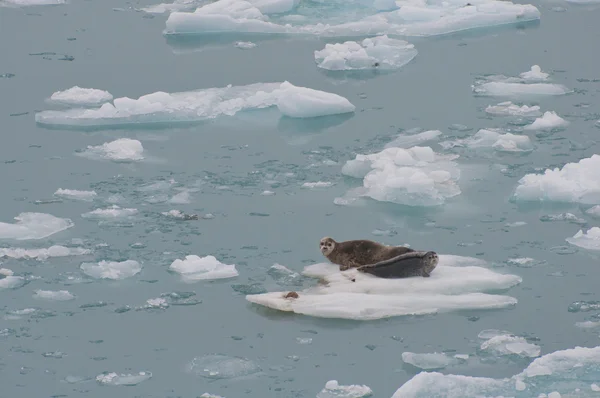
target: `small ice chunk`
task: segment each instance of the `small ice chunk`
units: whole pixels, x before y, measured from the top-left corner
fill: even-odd
[[[171,264],[170,269],[180,274],[185,282],[193,282],[201,280],[209,280],[235,277],[239,275],[235,265],[230,265],[222,263],[213,256],[200,257],[196,255],[187,255],[184,260],[177,259]]]
[[[566,94],[571,91],[562,84],[540,83],[529,83],[531,84],[512,82],[488,82],[473,86],[473,90],[477,95],[484,96],[517,97],[542,96],[553,96]]]
[[[521,73],[520,76],[522,79],[530,81],[543,81],[548,79],[549,75],[548,73],[542,72],[540,66],[536,65],[533,65],[529,71]]]
[[[600,250],[600,227],[592,227],[585,233],[581,229],[572,237],[566,239],[567,242],[574,245],[585,249],[592,250]]]
[[[116,205],[111,206],[111,207],[103,209],[96,209],[90,212],[85,213],[81,215],[83,218],[96,219],[108,219],[124,217],[129,217],[134,215],[138,213],[138,210],[134,208],[121,208]]]
[[[565,221],[576,224],[584,224],[587,222],[582,218],[580,218],[571,213],[562,213],[558,214],[552,214],[541,216],[540,220],[544,222]]]
[[[54,195],[76,200],[91,201],[98,196],[95,191],[87,191],[75,190],[65,189],[59,188],[54,194]]]
[[[317,394],[316,398],[355,398],[368,397],[373,395],[373,391],[369,387],[365,385],[340,385],[337,380],[329,380],[326,384],[323,390]]]
[[[323,69],[336,71],[345,70],[354,70],[381,69],[385,70],[398,69],[407,64],[416,57],[417,51],[413,45],[403,40],[391,39],[386,35],[365,39],[360,43],[353,41],[348,41],[343,43],[327,44],[323,50],[313,52],[318,67]]]
[[[198,220],[199,218],[197,214],[188,214],[184,213],[179,210],[171,210],[167,212],[162,212],[161,214],[165,216],[174,218],[188,221],[191,220]],[[206,214],[203,218],[212,218],[207,216],[210,214]]]
[[[485,111],[491,114],[501,116],[512,116],[531,117],[535,117],[543,115],[539,106],[531,106],[523,105],[521,106],[514,104],[510,101],[505,101],[493,106],[491,105],[486,107]]]
[[[503,134],[499,132],[485,129],[481,129],[476,134],[471,137],[450,142],[444,142],[440,144],[444,147],[459,146],[466,146],[473,149],[480,148],[491,148],[500,152],[529,152],[533,150],[533,146],[529,137],[525,135],[516,135],[509,133]]]
[[[67,0],[0,0],[0,7],[4,6],[9,7],[37,6],[40,5],[58,5],[67,4]]]
[[[131,277],[139,273],[143,269],[140,263],[134,260],[128,260],[119,262],[103,260],[97,263],[82,263],[79,268],[87,275],[99,279],[105,279],[120,280]]]
[[[584,329],[591,329],[600,328],[600,321],[586,321],[582,322],[576,322],[575,325],[576,327]]]
[[[218,395],[207,393],[202,393],[204,394],[200,395],[200,398],[225,398],[223,397]]]
[[[261,193],[262,196],[271,196],[275,195],[275,192],[267,190],[266,190]]]
[[[76,297],[67,290],[52,291],[50,290],[43,290],[39,289],[34,292],[33,298],[56,301],[67,301],[72,300]]]
[[[596,385],[598,384],[592,383],[590,387],[592,391],[596,392],[600,392],[600,386]]]
[[[406,363],[414,366],[420,369],[425,370],[442,369],[448,366],[453,362],[452,358],[443,353],[422,353],[402,352],[402,360]]]
[[[25,278],[18,276],[14,276],[14,272],[12,270],[4,268],[0,268],[0,289],[15,289],[20,287],[25,284]]]
[[[437,138],[442,135],[442,132],[438,130],[430,130],[419,133],[410,135],[400,135],[392,141],[385,145],[385,148],[396,147],[404,148],[408,148],[413,147],[425,142],[430,141]]]
[[[140,372],[137,374],[119,374],[113,372],[101,374],[96,377],[96,381],[101,384],[113,386],[125,385],[126,386],[133,386],[138,384],[151,378],[153,373],[149,372]]]
[[[541,352],[541,348],[534,344],[529,343],[522,337],[512,335],[503,335],[495,336],[482,343],[480,347],[481,350],[495,355],[517,355],[523,357],[538,357]]]
[[[297,87],[286,81],[282,83],[277,96],[277,106],[279,110],[283,115],[294,118],[308,118],[340,114],[353,113],[356,107],[345,98],[336,94],[326,92],[303,87]]]
[[[72,106],[99,106],[104,103],[112,100],[113,96],[108,91],[89,88],[83,88],[75,86],[66,90],[53,93],[49,100],[52,102]]]
[[[10,239],[21,240],[42,239],[72,227],[74,224],[69,218],[59,218],[49,214],[43,213],[38,213],[28,212],[26,213],[20,213],[15,219],[17,223],[8,223],[0,222],[0,239]]]
[[[163,309],[169,307],[169,305],[166,299],[161,297],[157,298],[149,299],[145,302],[147,303],[147,308],[156,308]]]
[[[239,41],[234,43],[234,46],[241,49],[251,49],[257,47],[257,44],[252,42],[249,42]]]
[[[600,219],[600,205],[596,205],[586,210],[586,214],[588,214],[592,216],[593,217],[599,217]]]
[[[126,138],[122,138],[111,142],[108,142],[98,146],[88,146],[86,150],[81,155],[93,158],[99,158],[122,162],[137,161],[144,159],[142,155],[143,151],[143,147],[140,141]]]
[[[78,248],[70,248],[58,245],[54,245],[48,248],[36,249],[12,248],[0,248],[0,258],[5,257],[16,259],[36,259],[42,261],[52,257],[63,257],[88,254],[92,252],[88,249]]]
[[[548,111],[543,114],[543,116],[536,119],[532,124],[528,125],[523,128],[525,130],[546,130],[565,127],[570,124],[569,122],[557,115],[556,112]]]
[[[316,182],[307,182],[302,184],[302,187],[310,189],[321,188],[331,187],[333,185],[332,182],[327,182],[320,181]]]

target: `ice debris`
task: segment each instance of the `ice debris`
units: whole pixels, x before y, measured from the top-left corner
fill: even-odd
[[[33,298],[55,301],[67,301],[75,299],[75,296],[66,290],[53,291],[49,290],[43,290],[39,289],[34,292]]]
[[[33,249],[17,248],[0,248],[0,258],[5,257],[16,259],[36,259],[41,261],[55,257],[65,257],[70,256],[83,255],[91,253],[91,250],[80,248],[70,248],[58,245],[54,245],[48,248]]]
[[[337,380],[331,380],[326,383],[324,388],[316,396],[316,398],[354,398],[369,397],[373,395],[373,391],[369,387],[365,385],[340,385]]]
[[[28,212],[22,213],[13,218],[17,221],[13,223],[0,222],[0,239],[30,240],[35,239],[42,239],[72,227],[74,224],[69,218],[59,218],[49,214],[43,213],[38,213]]]
[[[134,260],[127,260],[120,262],[103,260],[97,263],[82,263],[79,268],[88,276],[99,279],[105,279],[120,280],[131,277],[139,273],[143,269],[140,263]]]
[[[529,152],[533,150],[533,146],[529,137],[525,135],[518,135],[485,129],[481,129],[471,137],[451,141],[441,142],[440,145],[447,149],[457,146],[463,146],[474,149],[479,148],[491,148],[499,152]]]
[[[93,159],[105,159],[120,162],[127,162],[143,160],[143,147],[140,141],[126,138],[122,138],[114,141],[108,142],[98,146],[88,146],[87,149],[79,153],[79,155]]]
[[[108,219],[125,217],[129,217],[134,215],[138,213],[138,210],[134,208],[121,208],[116,205],[103,209],[96,209],[92,211],[80,215],[84,218],[95,219]]]
[[[97,197],[97,193],[94,191],[87,191],[77,190],[65,189],[59,188],[54,194],[54,195],[76,200],[88,201],[92,201],[93,199]]]
[[[543,116],[536,119],[532,124],[528,125],[523,128],[525,130],[546,130],[566,127],[569,123],[569,122],[557,115],[556,112],[548,111],[543,114]]]
[[[458,361],[454,358],[444,353],[440,353],[436,352],[432,353],[422,353],[402,352],[402,361],[422,370],[429,370],[442,369]]]
[[[151,378],[153,373],[149,372],[140,372],[137,374],[118,374],[114,372],[100,374],[96,378],[97,382],[104,385],[115,386],[123,385],[128,386],[133,386],[138,384]]]
[[[523,105],[521,106],[514,104],[510,101],[505,101],[492,106],[492,105],[487,106],[485,110],[486,112],[494,115],[503,116],[512,116],[531,117],[535,117],[543,115],[539,106],[531,106]]]
[[[230,265],[222,263],[213,256],[200,257],[196,255],[187,255],[184,260],[177,259],[172,263],[169,269],[178,273],[182,276],[182,280],[186,282],[193,282],[201,280],[210,280],[237,277],[239,275],[235,265]]]

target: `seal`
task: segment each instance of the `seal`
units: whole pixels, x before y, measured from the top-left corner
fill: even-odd
[[[430,277],[431,272],[435,269],[439,261],[439,256],[433,251],[415,251],[406,253],[390,259],[373,264],[361,266],[357,268],[358,271],[371,274],[383,278],[403,278],[419,276],[426,277]]]

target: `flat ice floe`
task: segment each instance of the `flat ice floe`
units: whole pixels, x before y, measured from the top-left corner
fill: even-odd
[[[561,168],[548,169],[542,174],[528,174],[521,178],[513,196],[514,200],[521,201],[547,201],[588,204],[600,204],[600,173],[597,172],[600,168],[600,155],[593,154],[590,158],[585,158],[576,163],[568,163]]]
[[[396,147],[405,148],[409,148],[440,137],[442,134],[442,132],[438,130],[428,130],[422,132],[411,134],[403,134],[399,135],[392,141],[385,145],[385,148],[391,148]]]
[[[49,258],[73,256],[90,254],[91,250],[80,248],[70,248],[58,245],[54,245],[48,248],[35,249],[15,248],[0,248],[0,258],[5,257],[16,259],[36,259],[42,261]]]
[[[290,14],[278,17],[264,15],[271,12],[255,2],[240,0],[221,0],[198,8],[193,12],[172,12],[166,22],[165,35],[194,35],[225,32],[243,34],[251,33],[272,34],[298,34],[334,37],[350,37],[380,35],[413,36],[435,36],[472,29],[520,23],[539,20],[541,14],[535,6],[516,4],[506,1],[478,0],[465,7],[465,2],[460,0],[424,2],[410,2],[395,10],[379,12],[374,8],[367,16],[363,10],[354,13],[348,13],[349,17],[337,15],[327,18],[319,10],[302,10],[310,15]],[[379,1],[378,8],[398,8],[391,4],[383,4]],[[294,26],[293,21],[300,21]]]
[[[351,70],[381,69],[385,70],[398,69],[410,62],[418,53],[413,44],[411,44],[403,40],[391,39],[386,35],[365,39],[360,43],[353,41],[347,41],[343,43],[330,44],[326,44],[324,49],[313,53],[318,67],[324,69],[334,71]]]
[[[509,378],[498,379],[426,372],[419,373],[397,390],[391,398],[463,398],[467,396],[472,397],[506,397],[525,398],[546,396],[547,392],[556,392],[553,396],[558,397],[562,394],[571,394],[578,388],[581,393],[573,396],[592,396],[585,393],[586,390],[593,394],[592,384],[597,382],[600,377],[600,347],[589,348],[585,347],[576,347],[572,349],[557,351],[537,358],[526,368],[520,373]]]
[[[98,196],[95,191],[87,191],[77,190],[65,189],[59,188],[53,195],[58,196],[64,197],[70,199],[86,201],[91,201]]]
[[[100,279],[122,280],[136,275],[143,269],[140,263],[134,260],[126,260],[121,262],[111,261],[104,261],[104,260],[97,263],[82,263],[79,268],[87,275],[93,278]]]
[[[565,239],[568,243],[590,250],[600,250],[600,227],[592,227],[585,233],[581,229],[572,237]]]
[[[184,260],[177,259],[171,264],[170,269],[171,270],[178,273],[182,276],[182,280],[186,282],[193,282],[201,280],[209,280],[229,278],[235,277],[239,275],[235,265],[224,264],[219,261],[213,256],[200,257],[196,255],[187,255]]]
[[[109,219],[125,217],[129,217],[134,215],[138,213],[138,210],[134,208],[121,208],[116,205],[103,209],[96,209],[92,211],[80,215],[84,218],[95,219]]]
[[[505,101],[497,104],[498,105],[489,105],[485,110],[486,112],[494,115],[503,116],[511,116],[534,117],[541,116],[542,114],[539,106],[530,106],[524,105],[520,106],[509,101]]]
[[[70,219],[64,218],[59,218],[49,214],[43,213],[38,213],[29,212],[21,213],[14,218],[17,222],[11,223],[0,222],[0,239],[31,240],[38,239],[42,239],[72,227],[74,224]]]
[[[533,150],[533,146],[529,137],[525,135],[517,135],[490,130],[482,129],[471,137],[454,141],[443,142],[439,144],[445,148],[449,148],[457,146],[463,146],[474,149],[481,148],[491,148],[500,152],[529,152]]]
[[[24,285],[25,283],[25,278],[18,276],[14,276],[14,272],[12,270],[4,268],[0,268],[0,289],[15,289]]]
[[[43,290],[39,289],[34,292],[33,298],[54,301],[69,301],[75,299],[75,296],[66,290],[53,291],[49,290]]]
[[[565,127],[569,125],[569,122],[557,115],[556,112],[551,111],[547,111],[541,117],[537,118],[532,124],[528,125],[523,128],[525,130],[545,130]]]
[[[0,6],[13,7],[29,6],[44,5],[56,5],[67,4],[68,0],[0,0]]]
[[[422,353],[402,352],[402,358],[403,362],[411,365],[422,370],[427,370],[442,369],[454,363],[458,363],[458,359],[450,356],[448,354],[435,352],[433,353]]]
[[[331,380],[326,383],[324,388],[316,396],[316,398],[356,398],[369,397],[374,393],[368,386],[364,385],[340,385],[337,380]]]
[[[559,84],[539,82],[548,80],[547,77],[543,79],[539,78],[543,72],[536,70],[536,65],[534,65],[529,72],[521,73],[519,77],[508,77],[501,75],[494,75],[478,78],[472,86],[473,92],[479,96],[519,97],[525,98],[532,97],[562,95],[572,92],[566,86]]]
[[[440,255],[439,263],[430,278],[383,279],[353,270],[340,272],[338,267],[332,264],[320,263],[305,267],[303,275],[325,281],[326,285],[318,285],[298,292],[299,298],[285,298],[287,291],[247,295],[246,299],[253,303],[277,310],[317,317],[347,319],[367,321],[398,316],[431,314],[447,311],[470,309],[496,309],[514,306],[518,300],[509,296],[483,293],[489,291],[504,290],[521,283],[522,279],[515,275],[500,274],[483,267],[487,263],[476,259],[450,255]]]
[[[267,108],[276,106],[282,114],[289,117],[307,118],[355,112],[355,106],[345,98],[335,94],[303,87],[297,87],[286,81],[282,83],[259,83],[243,86],[230,86],[175,93],[157,92],[134,99],[123,97],[114,99],[113,103],[106,103],[99,108],[88,109],[84,108],[76,108],[65,110],[50,110],[37,113],[35,117],[37,123],[45,125],[89,127],[125,126],[135,124],[165,124],[198,122],[224,115],[232,116],[241,111]]]
[[[126,138],[122,138],[114,141],[108,142],[98,146],[89,146],[83,151],[78,153],[78,155],[92,159],[102,159],[111,160],[117,162],[124,162],[139,161],[144,159],[143,154],[143,147],[140,141]]]
[[[89,88],[82,88],[78,86],[73,87],[63,91],[58,91],[52,94],[48,101],[53,103],[70,106],[99,106],[106,102],[110,101],[114,98],[108,91]]]
[[[149,372],[140,372],[137,374],[118,374],[114,372],[100,374],[96,377],[96,381],[101,384],[113,386],[117,386],[121,385],[128,386],[133,386],[138,384],[151,378],[153,373]]]
[[[454,160],[459,156],[455,155],[443,155],[436,153],[429,147],[422,147],[416,146],[408,149],[389,147],[378,153],[366,155],[358,154],[355,159],[346,162],[342,169],[342,174],[363,180],[363,187],[351,191],[345,196],[351,200],[359,196],[368,197],[376,200],[411,206],[434,206],[443,204],[449,198],[459,195],[461,191],[457,183],[460,176],[460,171]]]

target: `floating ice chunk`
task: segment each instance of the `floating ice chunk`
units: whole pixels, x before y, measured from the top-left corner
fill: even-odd
[[[345,70],[383,69],[385,70],[398,69],[407,64],[417,55],[417,51],[413,45],[403,40],[391,39],[386,35],[364,39],[361,43],[349,41],[343,43],[327,44],[323,50],[313,52],[318,67],[323,69],[336,71]]]
[[[307,182],[302,184],[302,187],[305,188],[313,189],[318,188],[323,188],[330,187],[333,185],[332,182],[316,181],[318,182]]]
[[[177,259],[171,264],[170,269],[180,274],[185,282],[193,282],[201,280],[209,280],[235,277],[239,275],[235,265],[230,265],[219,262],[214,256],[210,256],[200,257],[196,255],[189,255],[183,260]]]
[[[575,326],[582,329],[592,329],[599,328],[600,326],[600,321],[585,321],[583,322],[577,322],[576,321]]]
[[[529,343],[522,337],[506,334],[508,335],[503,335],[495,336],[486,341],[481,344],[480,349],[485,352],[495,355],[517,355],[523,357],[538,357],[541,352],[541,348],[534,344]]]
[[[600,166],[600,155],[593,154],[590,158],[585,158],[576,163],[568,163],[561,169],[557,168],[553,169],[546,169],[543,174],[528,174],[521,178],[513,196],[515,200],[522,201],[546,201],[567,202],[587,204],[600,204],[600,173],[598,173]]]
[[[142,155],[143,151],[143,147],[140,141],[126,138],[122,138],[111,142],[108,142],[98,146],[88,146],[86,150],[82,152],[82,156],[105,159],[122,162],[137,161],[144,159]]]
[[[13,276],[14,274],[15,273],[11,270],[6,268],[0,268],[0,275],[2,275],[4,277],[9,276]]]
[[[49,300],[56,301],[67,301],[72,300],[76,297],[67,290],[52,291],[50,290],[35,290],[33,297],[39,299]]]
[[[42,239],[72,227],[74,224],[70,219],[64,218],[60,218],[44,213],[37,213],[30,212],[26,213],[21,213],[14,218],[17,222],[12,224],[8,223],[0,222],[0,239],[30,240],[31,239]]]
[[[191,202],[191,199],[189,191],[183,191],[175,195],[170,199],[168,201],[169,203],[174,204],[187,204]]]
[[[335,94],[302,87],[295,86],[288,82],[281,83],[280,91],[278,94],[277,106],[280,112],[288,117],[301,118],[308,118],[354,112],[355,106],[345,98]]]
[[[424,142],[430,141],[437,138],[442,135],[442,132],[438,130],[430,130],[419,133],[410,135],[400,135],[392,141],[385,145],[385,148],[397,147],[404,148],[409,148],[420,144]]]
[[[149,6],[141,9],[141,11],[154,14],[160,14],[168,12],[181,11],[192,11],[198,7],[202,6],[211,2],[210,0],[175,0],[171,3],[162,3]]]
[[[464,146],[475,149],[478,148],[491,148],[500,152],[529,152],[533,150],[533,146],[529,137],[525,135],[516,135],[509,133],[503,134],[499,132],[485,129],[481,129],[476,134],[471,137],[450,142],[446,142],[440,143],[443,147]]]
[[[587,210],[586,209],[586,214],[588,214],[592,216],[593,217],[600,217],[600,205],[596,205]]]
[[[402,352],[402,360],[406,363],[416,367],[420,369],[425,370],[442,369],[453,363],[453,360],[454,359],[443,353],[422,353]]]
[[[200,395],[200,398],[225,398],[223,397],[218,395],[206,393],[202,393],[204,394]]]
[[[191,220],[198,220],[199,216],[196,214],[187,214],[182,212],[178,210],[171,210],[167,212],[162,212],[161,214],[165,216],[174,218],[188,221]],[[202,217],[203,219],[212,218],[208,216],[211,214],[207,214]]]
[[[501,116],[511,116],[534,117],[541,116],[542,114],[539,106],[529,106],[525,105],[519,106],[514,104],[510,101],[505,101],[493,106],[491,105],[486,107],[485,111],[491,114]]]
[[[563,221],[565,221],[576,224],[584,224],[587,222],[582,218],[580,218],[571,213],[562,213],[558,214],[554,214],[546,215],[540,217],[540,220],[544,222]]]
[[[89,254],[91,251],[87,249],[79,248],[70,248],[58,245],[54,245],[48,248],[36,249],[12,248],[0,248],[0,258],[7,257],[17,259],[37,259],[42,261],[52,257],[63,257],[81,255]]]
[[[4,268],[0,268],[0,289],[15,289],[24,285],[25,283],[25,278],[18,276],[14,276],[14,272],[12,270]]]
[[[534,360],[521,374],[528,378],[543,376],[550,376],[559,377],[564,379],[573,378],[584,381],[591,376],[597,378],[599,374],[597,370],[600,364],[600,346],[591,348],[585,347],[577,347],[570,349],[557,351],[543,356]],[[591,375],[588,372],[592,370]]]
[[[521,73],[520,76],[523,79],[529,81],[544,81],[548,79],[549,75],[548,73],[542,72],[540,66],[536,65],[533,65],[529,71]]]
[[[113,386],[125,385],[126,386],[133,386],[138,384],[151,378],[153,373],[149,372],[140,372],[137,374],[118,374],[114,372],[109,373],[105,373],[101,374],[96,377],[96,381],[101,384]]]
[[[234,43],[234,46],[241,49],[251,49],[257,47],[257,44],[252,42],[249,42],[239,41]]]
[[[533,83],[529,84],[509,82],[487,82],[473,87],[473,91],[478,95],[483,96],[525,97],[534,96],[546,96],[563,95],[571,91],[563,85],[546,83]]]
[[[147,308],[153,308],[164,309],[170,306],[165,298],[155,298],[153,299],[149,299],[146,301],[147,305]]]
[[[0,0],[0,6],[11,7],[33,6],[42,5],[56,5],[67,4],[68,0]]]
[[[116,205],[111,206],[111,207],[103,209],[96,209],[90,212],[84,213],[81,215],[83,218],[98,219],[107,219],[125,217],[129,217],[134,215],[138,213],[138,210],[134,208],[121,208]]]
[[[91,201],[98,196],[95,191],[87,191],[75,190],[65,189],[59,188],[54,194],[54,195],[76,200]]]
[[[247,295],[246,299],[253,303],[281,311],[285,311],[317,317],[362,320],[372,320],[404,315],[431,314],[439,312],[466,309],[480,309],[503,308],[515,305],[517,301],[513,297],[480,293],[486,291],[495,291],[509,288],[521,282],[521,278],[515,275],[502,275],[485,268],[472,265],[472,259],[455,256],[440,255],[439,263],[430,278],[383,279],[353,270],[341,272],[337,266],[325,263],[316,264],[306,267],[303,272],[305,276],[323,280],[326,284],[303,290],[298,292],[299,298],[285,298],[287,292],[275,292],[260,294]]]
[[[131,277],[139,273],[143,269],[140,263],[134,260],[128,260],[120,262],[108,261],[103,260],[98,263],[82,263],[79,268],[87,275],[99,279],[105,279],[120,280]]]
[[[524,127],[524,130],[542,130],[558,128],[565,127],[570,123],[562,118],[552,111],[546,111],[542,117],[538,118],[531,124]]]
[[[364,191],[360,195],[376,200],[411,206],[434,206],[443,204],[449,198],[459,195],[461,191],[457,183],[460,176],[460,171],[453,160],[458,156],[446,156],[435,153],[430,147],[420,147],[416,146],[409,149],[393,147],[387,148],[380,152],[368,155],[357,154],[354,160],[347,161],[342,168],[342,174],[357,178],[362,178]]]
[[[591,227],[585,234],[581,229],[572,237],[565,239],[569,243],[582,248],[590,250],[600,250],[600,228],[596,227]]]
[[[114,97],[107,91],[90,88],[83,88],[76,86],[66,90],[54,92],[48,101],[70,106],[99,106],[106,102],[111,101]]]
[[[227,356],[216,354],[210,354],[194,358],[187,366],[187,371],[209,379],[230,379],[247,376],[258,373],[262,370],[259,365],[252,361],[244,358]]]
[[[504,380],[498,380],[490,378],[465,376],[459,375],[446,375],[435,372],[421,372],[407,382],[395,392],[391,398],[460,398],[480,396],[493,397],[501,397],[501,393],[510,391],[509,388],[514,388],[514,382],[510,387],[508,382]],[[507,394],[515,394],[512,391]]]
[[[286,13],[292,11],[298,4],[301,0],[250,0],[251,3],[260,10],[261,13],[266,14],[275,14]]]
[[[316,398],[356,398],[367,397],[371,396],[373,392],[368,386],[364,385],[340,385],[337,380],[329,380],[326,384],[323,390],[317,394]]]

